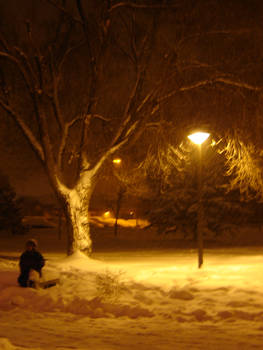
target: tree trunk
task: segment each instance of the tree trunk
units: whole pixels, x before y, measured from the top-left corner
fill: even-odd
[[[66,219],[67,231],[68,239],[67,250],[67,254],[70,255],[78,251],[84,252],[85,254],[90,255],[92,250],[92,241],[90,236],[89,217],[89,207],[93,186],[91,186],[91,181],[88,181],[88,186],[84,180],[80,180],[77,186],[70,190],[64,191],[60,191],[60,196],[63,206]]]
[[[63,217],[63,213],[60,208],[58,211],[58,239],[61,240],[62,236],[62,232],[63,226],[62,228]]]
[[[114,235],[117,236],[118,228],[118,223],[119,215],[121,207],[121,203],[126,190],[122,187],[120,187],[118,193],[116,203],[115,221],[114,230]]]

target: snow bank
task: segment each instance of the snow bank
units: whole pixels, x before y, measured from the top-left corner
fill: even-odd
[[[261,290],[254,289],[249,295],[245,286],[246,282],[239,279],[248,271],[248,264],[242,269],[241,265],[217,267],[211,266],[200,271],[184,266],[179,266],[175,269],[170,267],[143,269],[137,265],[128,268],[124,266],[124,271],[120,270],[120,264],[107,264],[90,258],[79,252],[69,257],[50,261],[44,270],[45,279],[60,277],[60,283],[55,287],[45,290],[37,290],[26,288],[20,288],[16,283],[17,274],[16,267],[13,262],[9,262],[9,271],[0,271],[0,309],[7,311],[16,308],[25,308],[29,311],[36,312],[62,312],[94,318],[127,317],[132,319],[142,317],[154,317],[161,316],[182,322],[210,320],[216,322],[221,319],[263,320],[263,307]],[[226,283],[219,287],[223,277]],[[250,268],[250,274],[254,270]]]
[[[14,350],[17,348],[13,346],[8,339],[2,338],[0,338],[0,350]]]
[[[118,284],[123,283],[118,281],[118,275],[105,269],[105,265],[101,262],[91,259],[80,252],[78,252],[71,256],[49,263],[46,270],[43,274],[46,280],[51,278],[60,277],[60,283],[51,289],[43,290],[37,290],[29,288],[22,288],[16,285],[17,271],[1,272],[0,277],[3,281],[0,287],[1,292],[0,297],[0,309],[7,311],[17,308],[26,308],[26,310],[34,312],[63,312],[95,318],[112,317],[119,317],[126,316],[131,318],[144,317],[152,317],[153,313],[144,307],[140,306],[137,301],[134,306],[126,302],[121,302],[116,300],[122,295],[111,295],[115,292],[111,288],[118,288]],[[96,277],[101,276],[100,287],[103,283],[103,288],[96,286]]]
[[[109,226],[113,227],[115,224],[116,218],[114,217],[110,217],[98,216],[90,215],[89,219],[91,223],[99,227],[104,227]],[[149,224],[150,223],[146,220],[140,219],[125,219],[119,218],[118,221],[118,226],[126,227],[132,227],[143,228],[148,226]]]
[[[25,347],[21,348],[21,347],[14,346],[9,340],[10,339],[4,338],[0,338],[0,350],[27,350],[27,349],[29,350],[29,348],[26,349]],[[30,348],[30,350],[40,350],[40,348]]]
[[[155,350],[172,349],[201,349],[207,340],[211,346],[207,349],[217,349],[223,334],[227,334],[222,349],[243,349],[262,348],[263,296],[262,287],[263,281],[262,270],[263,256],[259,254],[228,254],[214,251],[206,254],[204,268],[198,271],[195,253],[175,252],[171,255],[154,252],[151,257],[149,252],[133,253],[133,257],[129,257],[123,253],[109,255],[109,262],[92,259],[80,253],[64,258],[57,256],[48,257],[47,264],[44,270],[45,276],[60,276],[60,282],[57,286],[44,290],[21,288],[16,284],[18,269],[17,262],[6,259],[0,259],[0,308],[1,312],[0,323],[0,349],[17,350],[23,343],[23,348],[50,349],[50,344],[57,344],[57,348],[66,349],[118,350],[131,348],[124,345],[134,343],[139,350],[150,348]],[[23,337],[24,333],[35,339],[33,343]],[[148,346],[139,340],[142,335]],[[110,340],[111,347],[103,346]],[[153,346],[158,338],[159,347]],[[206,333],[203,339],[200,334]]]

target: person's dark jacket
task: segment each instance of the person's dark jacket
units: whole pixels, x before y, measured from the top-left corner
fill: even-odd
[[[30,251],[25,251],[20,257],[19,265],[20,267],[20,274],[18,278],[18,282],[21,286],[26,287],[27,285],[30,270],[33,269],[40,273],[40,277],[41,275],[41,270],[45,263],[45,261],[41,253],[34,249]]]

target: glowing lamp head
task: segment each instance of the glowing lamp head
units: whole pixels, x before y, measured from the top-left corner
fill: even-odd
[[[107,217],[105,218],[110,217],[111,214],[110,211],[106,211],[105,213],[104,211],[104,217]]]
[[[189,135],[188,138],[194,143],[200,145],[211,135],[209,133],[201,132],[196,132],[196,133]]]
[[[120,158],[116,158],[115,160],[114,158],[112,162],[117,165],[121,164],[121,160],[122,161]]]

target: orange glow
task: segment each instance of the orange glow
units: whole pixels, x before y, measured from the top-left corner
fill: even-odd
[[[106,211],[105,213],[104,211],[104,217],[110,217],[110,211]]]
[[[120,165],[118,164],[120,164],[122,160],[119,158],[115,158],[117,159],[113,159],[113,163],[116,164]]]

